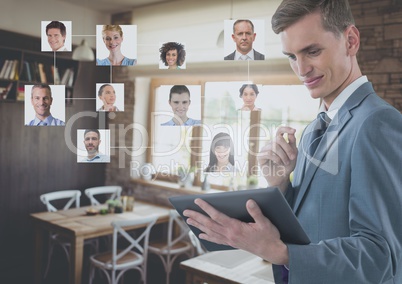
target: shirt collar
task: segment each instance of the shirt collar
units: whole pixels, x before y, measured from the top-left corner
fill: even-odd
[[[254,60],[254,50],[252,49],[245,55],[249,57],[249,60]],[[236,50],[235,53],[235,60],[239,60],[240,56],[242,56],[242,54]]]
[[[320,108],[319,107],[319,112],[326,112],[328,116],[331,120],[334,118],[338,111],[343,105],[350,96],[362,85],[367,82],[368,82],[367,76],[361,76],[345,88],[334,100],[331,104],[328,110],[326,108],[324,102],[322,102]]]
[[[53,119],[52,115],[47,116],[44,120],[40,120],[39,118],[35,116],[34,125],[39,126],[43,126],[41,125],[46,126],[51,125],[51,124],[53,120]]]
[[[100,155],[102,155],[98,152],[94,157],[90,159],[87,157],[86,156],[86,161],[93,161],[97,159],[100,159]]]

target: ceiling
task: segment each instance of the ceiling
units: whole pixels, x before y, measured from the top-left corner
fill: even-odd
[[[171,2],[178,1],[176,0],[58,0],[65,2],[76,5],[86,7],[91,7],[91,9],[101,12],[108,13],[112,14],[118,12],[125,12],[133,9],[138,7],[154,5],[155,4]]]

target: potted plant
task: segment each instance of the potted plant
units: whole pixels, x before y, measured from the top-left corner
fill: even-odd
[[[258,187],[258,177],[255,175],[250,175],[247,179],[247,188],[250,189],[254,189]]]
[[[121,201],[116,199],[110,199],[106,201],[107,206],[108,204],[108,209],[109,213],[122,213],[123,211],[123,209]]]

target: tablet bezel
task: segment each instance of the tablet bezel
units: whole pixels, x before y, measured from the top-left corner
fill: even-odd
[[[223,213],[233,218],[239,219],[244,222],[253,222],[252,218],[248,213],[246,207],[247,200],[252,199],[256,202],[261,209],[263,213],[278,229],[280,233],[282,241],[286,243],[303,245],[311,243],[309,239],[283,195],[278,188],[272,187],[267,188],[248,190],[223,192],[206,194],[184,195],[170,197],[169,200],[185,221],[188,218],[182,215],[185,209],[189,209],[208,215],[193,202],[197,198],[201,198]],[[208,251],[235,249],[230,246],[217,244],[200,239],[201,242]],[[192,226],[189,226],[196,236],[198,237],[201,232],[199,229]]]

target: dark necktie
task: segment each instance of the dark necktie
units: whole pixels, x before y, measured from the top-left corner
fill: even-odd
[[[307,153],[311,158],[314,154],[319,144],[331,121],[331,120],[325,112],[321,112],[317,115],[317,119],[315,121],[314,129],[310,133],[306,134],[307,147]],[[308,134],[309,137],[307,137]]]

